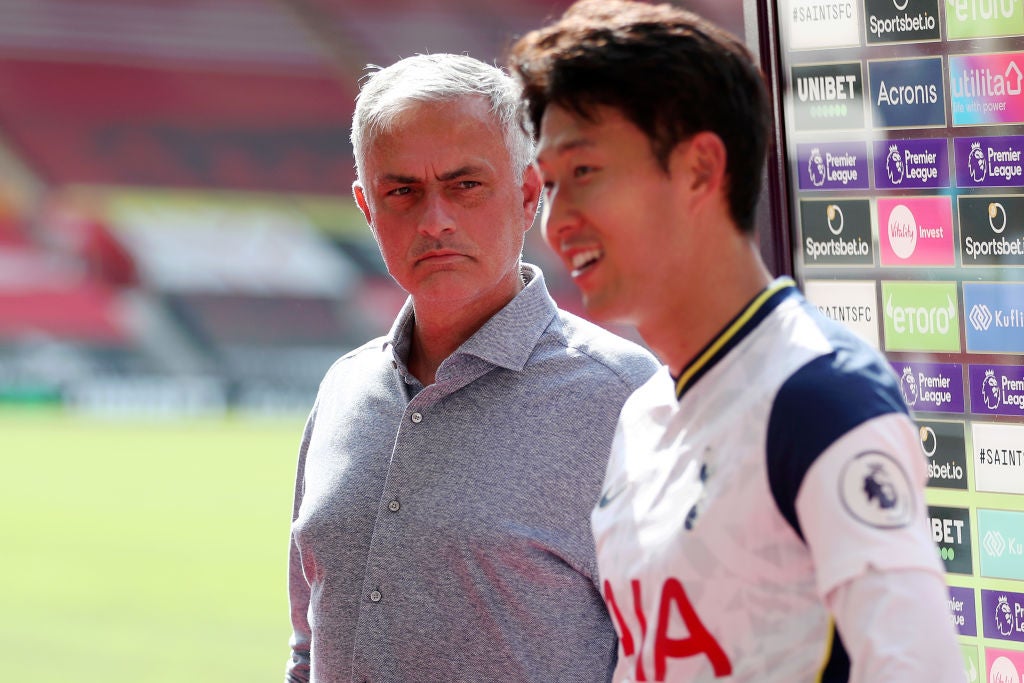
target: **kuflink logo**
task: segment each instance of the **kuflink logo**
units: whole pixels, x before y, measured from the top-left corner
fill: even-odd
[[[979,304],[972,307],[969,316],[969,320],[976,330],[988,330],[993,318],[990,310],[985,304]]]
[[[988,352],[1019,353],[1024,352],[1024,283],[975,283],[963,284],[965,312],[967,312],[968,324],[965,329],[968,352]]]

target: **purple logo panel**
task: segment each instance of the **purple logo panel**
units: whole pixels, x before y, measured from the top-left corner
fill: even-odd
[[[899,377],[900,390],[906,404],[913,412],[964,413],[963,377],[961,364],[948,363],[892,362],[892,367]]]
[[[1024,186],[1024,136],[1001,136],[999,137],[967,137],[954,139],[954,151],[956,184],[960,187],[1013,187]]]
[[[998,591],[982,589],[981,594],[981,603],[983,631],[984,637],[1003,640],[1007,640],[1024,643],[1024,594],[1006,591]]]
[[[971,402],[971,412],[981,414],[1024,416],[1024,366],[984,365],[971,365],[969,369],[969,390]]]
[[[948,145],[945,138],[935,139],[889,140],[875,141],[873,146],[875,183],[878,188],[891,189],[907,188],[912,189],[949,187]]]
[[[974,590],[970,588],[950,586],[949,591],[949,600],[948,604],[952,621],[960,636],[977,636],[976,612]]]
[[[865,189],[869,187],[866,142],[841,142],[837,143],[817,143],[799,144],[797,148],[799,188],[805,190],[826,190]]]

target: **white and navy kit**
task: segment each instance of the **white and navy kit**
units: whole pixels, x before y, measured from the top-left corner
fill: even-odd
[[[923,572],[941,582],[943,569],[927,529],[924,498],[925,465],[915,427],[900,396],[894,374],[879,353],[813,309],[787,277],[766,288],[676,379],[664,368],[630,398],[622,410],[601,500],[591,514],[604,595],[621,639],[615,681],[735,681],[773,683],[850,680],[850,662],[836,633],[826,598],[836,588],[868,572]],[[957,648],[940,589],[941,640]],[[942,680],[959,680],[961,670]]]

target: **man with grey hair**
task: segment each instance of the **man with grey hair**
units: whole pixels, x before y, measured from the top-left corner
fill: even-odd
[[[625,399],[656,370],[656,361],[643,349],[556,308],[539,269],[520,260],[525,234],[534,221],[541,186],[533,166],[531,137],[521,128],[518,89],[504,72],[463,55],[419,55],[372,73],[357,98],[352,135],[358,175],[353,191],[392,277],[410,295],[389,333],[341,357],[325,375],[300,446],[292,524],[289,584],[293,633],[286,680],[292,683],[455,681],[607,681],[615,667],[616,638],[598,586],[589,512],[597,500],[618,413]]]

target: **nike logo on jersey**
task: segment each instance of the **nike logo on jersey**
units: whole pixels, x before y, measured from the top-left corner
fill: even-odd
[[[617,497],[627,489],[626,485],[622,485],[612,494],[609,489],[605,489],[602,493],[598,505],[598,509],[603,508],[610,504]]]

